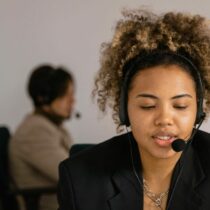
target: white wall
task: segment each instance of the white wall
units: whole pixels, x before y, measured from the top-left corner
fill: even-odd
[[[199,13],[210,18],[210,0],[183,0],[172,1],[166,0],[106,0],[19,0],[0,0],[0,96],[0,124],[7,124],[13,131],[26,113],[30,111],[32,106],[25,90],[27,78],[32,68],[38,64],[46,62],[58,65],[61,64],[70,69],[75,75],[77,82],[77,100],[76,109],[82,113],[82,118],[79,120],[73,119],[65,124],[71,132],[76,142],[99,142],[115,134],[115,126],[109,114],[104,117],[99,113],[96,104],[93,104],[90,98],[91,91],[93,87],[93,78],[99,66],[99,58],[100,44],[104,41],[110,40],[113,32],[113,28],[120,15],[121,9],[125,7],[134,8],[145,5],[157,12],[172,10],[187,11],[195,13]],[[210,120],[202,126],[203,130],[210,131]]]

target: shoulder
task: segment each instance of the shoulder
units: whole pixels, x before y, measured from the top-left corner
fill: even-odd
[[[199,130],[195,135],[194,139],[193,142],[194,140],[194,145],[199,149],[203,149],[201,148],[205,149],[203,150],[210,149],[210,133],[204,132],[206,131]],[[207,148],[204,147],[206,146]]]
[[[31,113],[33,114],[28,114],[17,128],[13,135],[12,134],[12,139],[17,141],[21,141],[23,142],[32,140],[32,142],[35,138],[36,142],[38,139],[42,139],[39,137],[45,137],[45,139],[49,139],[58,135],[58,130],[55,125],[46,118],[44,116],[37,114],[35,114]]]
[[[119,166],[120,162],[122,162],[122,158],[127,155],[127,154],[129,150],[129,144],[126,133],[122,135],[116,136],[103,142],[96,145],[80,153],[79,154],[67,159],[60,164],[60,167],[65,167],[70,170],[78,169],[85,170],[93,170],[98,169],[98,171],[108,168],[111,170]]]
[[[109,139],[73,156],[69,158],[62,162],[59,166],[58,199],[60,205],[60,209],[76,209],[75,205],[79,205],[76,207],[83,209],[98,209],[103,208],[103,206],[107,205],[107,199],[111,197],[116,193],[113,187],[112,178],[116,171],[122,170],[126,170],[125,167],[128,164],[124,162],[126,160],[128,161],[129,146],[129,142],[126,134],[114,137]],[[92,198],[96,198],[96,202],[89,202]],[[75,202],[80,201],[79,204]]]
[[[27,115],[26,116],[18,127],[16,131],[16,133],[31,132],[36,130],[40,132],[50,130],[54,130],[55,128],[54,124],[49,120],[45,117],[39,114],[36,114],[32,113]]]
[[[206,132],[199,130],[196,134],[193,141],[193,145],[194,149],[198,155],[202,163],[203,162],[205,165],[208,161],[209,163],[210,146],[210,134]]]
[[[33,113],[29,114],[25,117],[25,118],[22,124],[34,126],[37,126],[41,124],[48,125],[49,125],[49,126],[53,124],[47,119],[47,118],[42,115]]]

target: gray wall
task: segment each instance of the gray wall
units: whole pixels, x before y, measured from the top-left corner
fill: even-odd
[[[120,12],[124,7],[133,8],[144,5],[152,9],[156,12],[161,12],[170,10],[177,11],[186,11],[195,13],[199,13],[210,18],[210,2],[207,0],[179,0],[175,1],[163,0],[103,0],[32,0],[0,0],[0,70],[1,74],[0,79],[0,124],[7,124],[13,132],[26,113],[31,111],[31,103],[25,91],[26,83],[30,71],[34,66],[43,62],[48,62],[57,65],[61,64],[70,69],[74,74],[77,80],[76,109],[82,113],[82,118],[79,120],[73,119],[67,122],[66,126],[71,132],[76,142],[99,142],[115,134],[115,126],[111,118],[109,113],[105,116],[99,113],[96,105],[91,101],[90,96],[93,85],[93,78],[99,66],[99,58],[100,44],[104,41],[110,40],[113,32],[113,27],[120,16]],[[201,128],[210,132],[210,121],[207,121]]]

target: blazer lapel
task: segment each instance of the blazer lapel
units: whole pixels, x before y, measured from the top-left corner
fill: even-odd
[[[108,202],[110,207],[110,210],[138,210],[143,209],[143,193],[141,189],[142,189],[138,181],[136,176],[134,175],[134,171],[135,169],[138,174],[139,172],[140,162],[138,148],[136,143],[131,133],[130,132],[130,137],[128,143],[127,141],[127,146],[125,152],[122,157],[121,161],[118,166],[118,168],[112,177],[112,182],[115,189],[116,194],[110,198]]]
[[[112,177],[113,185],[115,186],[117,194],[110,198],[108,202],[110,207],[110,210],[129,210],[127,209],[138,210],[143,209],[142,206],[142,200],[143,198],[141,190],[140,192],[140,187],[136,178],[133,174],[132,171],[124,170],[125,171],[116,172]]]
[[[172,189],[171,200],[170,202],[169,200],[168,210],[173,210],[175,209],[184,210],[188,209],[193,210],[197,210],[202,209],[203,198],[202,197],[199,193],[199,187],[200,183],[204,180],[205,176],[202,166],[199,160],[195,154],[194,153],[192,148],[189,148],[189,149],[183,163],[182,170],[180,177],[175,186],[174,193]]]
[[[173,210],[175,209],[184,210],[188,209],[193,210],[198,210],[201,208],[202,204],[202,197],[193,190],[188,190],[192,188],[192,186],[186,183],[185,182],[184,180],[180,180],[180,182],[171,198],[171,203],[168,208],[168,210]]]

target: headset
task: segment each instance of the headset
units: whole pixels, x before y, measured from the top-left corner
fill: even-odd
[[[58,71],[53,69],[53,70],[48,73],[48,77],[46,78],[47,80],[47,84],[42,88],[44,88],[43,91],[44,89],[42,96],[43,104],[50,104],[56,97],[56,88],[53,86],[55,86],[56,78],[57,77],[59,72]]]
[[[129,61],[124,65],[123,72],[125,72],[124,77],[121,88],[119,106],[119,116],[121,125],[129,126],[130,125],[127,108],[128,95],[128,91],[131,80],[136,73],[142,68],[154,66],[155,64],[160,65],[159,58],[163,60],[165,56],[170,58],[169,59],[176,59],[174,60],[174,64],[178,63],[176,61],[180,62],[187,66],[194,79],[196,82],[197,88],[196,86],[197,96],[197,112],[196,116],[195,125],[200,124],[200,122],[204,119],[206,114],[203,110],[204,90],[202,79],[200,74],[198,70],[194,64],[185,56],[180,54],[169,51],[159,51],[157,50],[152,52],[146,53],[144,55],[140,54],[135,57]],[[149,64],[150,63],[156,59],[156,63],[153,65]],[[169,60],[168,64],[173,64],[173,60],[172,61],[171,63]],[[148,65],[145,65],[145,62],[148,63]]]

